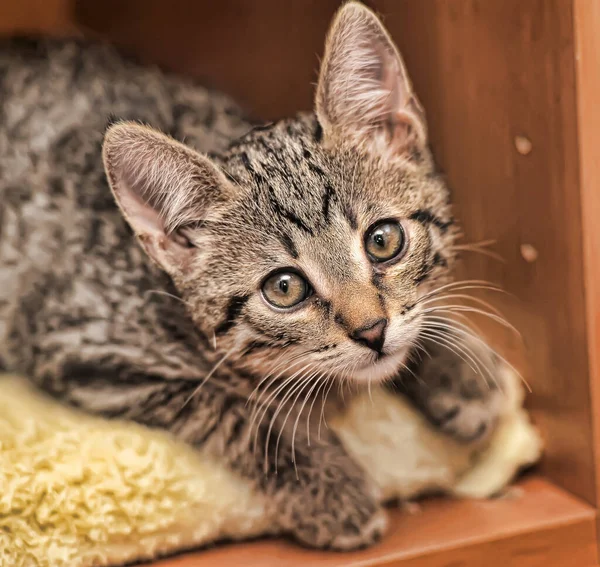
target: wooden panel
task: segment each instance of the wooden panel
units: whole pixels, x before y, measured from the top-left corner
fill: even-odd
[[[5,0],[0,2],[0,33],[11,33],[42,32],[56,34],[68,33],[74,29],[73,0],[21,0],[15,1]]]
[[[594,0],[373,0],[402,50],[417,89],[428,112],[433,148],[454,192],[457,211],[468,241],[495,239],[506,264],[498,264],[484,257],[466,258],[464,276],[500,282],[519,302],[500,301],[511,319],[523,331],[533,390],[530,406],[545,435],[548,449],[542,470],[558,484],[594,503],[600,482],[594,475],[594,450],[588,360],[594,377],[594,408],[600,413],[600,326],[600,231],[595,227],[600,205],[599,113],[597,109],[600,60],[600,3]],[[311,107],[312,89],[325,31],[339,0],[272,0],[207,2],[147,0],[81,0],[76,4],[79,22],[154,61],[201,78],[238,96],[266,120]],[[0,32],[30,30],[63,33],[72,29],[70,0],[29,0],[25,2],[0,2]],[[467,555],[456,560],[476,559],[482,546],[461,540]],[[517,347],[513,339],[496,333],[495,342],[511,351]],[[551,526],[525,542],[539,537],[541,551],[556,528]],[[568,524],[567,540],[578,544],[579,524]],[[523,244],[535,248],[536,260],[527,262],[521,252]],[[515,142],[519,136],[530,141],[530,152],[519,153]],[[511,564],[508,554],[495,545],[489,551]],[[447,517],[463,504],[448,503]],[[399,526],[412,521],[399,516]],[[507,542],[514,536],[506,535],[498,541]],[[428,543],[436,548],[437,536]]]
[[[523,494],[520,498],[489,501],[454,501],[444,500],[425,502],[421,512],[411,515],[401,511],[394,511],[391,533],[379,546],[365,551],[349,554],[321,553],[300,549],[290,544],[280,542],[264,541],[220,547],[159,562],[155,567],[226,567],[230,566],[259,567],[296,567],[310,565],[314,567],[363,567],[380,565],[410,567],[477,567],[484,565],[491,567],[555,567],[596,565],[595,514],[592,508],[542,480],[534,478],[522,482]]]
[[[598,219],[600,212],[600,113],[598,107],[598,99],[600,92],[600,4],[597,0],[575,0],[575,20],[577,75],[579,141],[580,162],[581,196],[585,269],[585,289],[587,305],[588,353],[590,365],[594,415],[600,416],[600,231],[598,227]],[[600,494],[600,451],[596,450],[596,479],[597,493]],[[600,419],[594,419],[596,448],[600,439]]]
[[[264,119],[274,119],[312,106],[312,86],[317,76],[318,56],[322,51],[327,26],[340,0],[305,0],[301,1],[257,0],[242,2],[238,0],[222,0],[215,2],[174,1],[166,3],[162,0],[105,0],[101,2],[79,2],[77,6],[79,23],[135,52],[143,58],[203,79],[206,84],[217,86],[244,102],[246,107]]]
[[[548,452],[542,470],[564,487],[594,503],[596,497],[587,350],[577,130],[572,0],[374,0],[405,57],[414,82],[428,113],[433,149],[453,189],[457,211],[468,241],[497,239],[496,250],[507,260],[504,265],[483,256],[466,258],[464,275],[500,283],[519,300],[499,302],[523,334],[530,371],[527,376],[534,390],[529,404],[546,437]],[[166,66],[201,77],[242,97],[263,117],[272,118],[311,106],[311,88],[328,21],[338,1],[332,0],[288,1],[268,0],[246,3],[224,0],[218,3],[169,2],[134,0],[78,3],[80,20],[101,33]],[[531,142],[529,154],[520,154],[514,141],[520,136]],[[515,351],[515,340],[496,333],[495,342]],[[521,256],[522,245],[533,247],[537,259],[530,263]]]
[[[496,301],[522,332],[531,371],[527,376],[534,391],[529,404],[546,437],[547,451],[542,471],[565,488],[595,503],[594,459],[586,336],[586,312],[583,281],[582,235],[576,109],[575,61],[572,0],[426,0],[402,2],[382,0],[376,1],[405,56],[417,90],[428,113],[433,148],[453,190],[458,217],[462,222],[467,241],[498,240],[495,248],[507,261],[503,264],[477,254],[465,259],[466,276],[499,282],[519,301]],[[523,156],[514,142],[519,135],[531,141],[531,152]],[[534,246],[538,259],[528,263],[521,254],[522,245]],[[499,333],[495,340],[512,350],[517,344]]]

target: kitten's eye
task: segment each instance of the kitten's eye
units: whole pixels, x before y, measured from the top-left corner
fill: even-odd
[[[310,294],[310,287],[304,278],[299,274],[295,272],[277,272],[266,279],[262,287],[262,292],[266,300],[272,305],[279,308],[290,308],[305,300]]]
[[[405,241],[404,231],[400,223],[388,220],[377,223],[367,232],[365,239],[365,247],[368,254],[371,259],[376,262],[383,262],[391,259],[397,256],[403,250]]]

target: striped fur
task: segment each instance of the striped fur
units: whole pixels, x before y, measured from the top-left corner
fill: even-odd
[[[0,53],[0,365],[25,373],[52,395],[88,411],[167,429],[189,442],[212,451],[271,497],[282,526],[307,545],[348,550],[373,543],[385,528],[385,516],[370,489],[367,474],[347,456],[338,439],[320,424],[321,405],[340,380],[361,383],[396,378],[420,334],[423,310],[418,299],[448,279],[453,261],[452,244],[456,233],[445,185],[437,174],[426,145],[425,122],[394,45],[373,14],[353,1],[341,10],[332,29],[318,89],[317,111],[253,129],[230,99],[192,83],[128,61],[107,46],[66,41],[4,42]],[[283,313],[268,306],[260,294],[261,282],[277,268],[293,268],[308,277],[315,292],[300,308]],[[407,251],[398,262],[375,267],[364,254],[363,235],[374,222],[398,218],[408,237]],[[350,338],[350,333],[376,314],[388,320],[383,357]],[[426,389],[409,388],[409,393],[428,416],[434,418]],[[345,91],[343,74],[368,74],[366,79]],[[100,146],[109,121],[103,156],[117,206],[104,175]],[[462,366],[452,378],[459,383],[466,372]],[[449,430],[458,436],[474,424]],[[376,67],[385,70],[378,85]]]

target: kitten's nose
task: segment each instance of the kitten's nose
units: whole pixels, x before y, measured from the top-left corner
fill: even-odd
[[[369,322],[360,328],[354,330],[350,335],[352,339],[367,346],[378,353],[381,352],[385,339],[385,333],[388,321],[384,318],[383,318],[372,321]]]

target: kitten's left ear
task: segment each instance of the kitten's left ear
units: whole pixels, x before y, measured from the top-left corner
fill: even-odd
[[[427,145],[426,124],[423,110],[414,93],[403,62],[391,38],[375,14],[360,3],[352,1],[345,4],[336,14],[328,35],[316,94],[316,112],[327,139],[348,138],[377,152],[409,155]]]
[[[168,273],[174,276],[186,271],[195,252],[186,234],[190,226],[202,222],[209,210],[213,210],[231,199],[233,190],[222,171],[206,157],[159,132],[134,123],[122,122],[110,127],[105,135],[103,150],[105,171],[117,203],[147,254]]]

